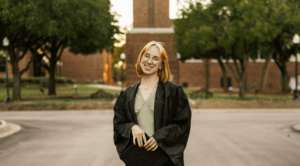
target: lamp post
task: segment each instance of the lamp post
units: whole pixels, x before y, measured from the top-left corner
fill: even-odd
[[[127,55],[123,52],[122,54],[121,52],[120,58],[122,61],[123,62],[121,66],[121,80],[122,78],[121,83],[122,83],[121,86],[121,90],[123,90],[123,80],[124,82],[123,73],[123,67],[126,56]]]
[[[177,68],[178,74],[177,72],[178,76],[178,85],[180,85],[180,62],[179,62],[181,58],[181,55],[178,51],[176,55],[177,57],[177,61],[178,63]]]
[[[297,66],[298,61],[297,54],[297,48],[300,41],[300,38],[298,34],[295,34],[293,38],[293,43],[294,43],[296,47],[295,50],[295,58],[296,56],[295,63],[295,84],[296,88],[295,86],[294,97],[294,101],[300,101],[299,98],[300,95],[299,95],[297,87],[298,85],[298,74],[297,69],[298,71]]]
[[[5,102],[6,103],[10,103],[11,101],[9,94],[9,87],[8,72],[8,50],[7,52],[9,44],[9,40],[6,36],[3,40],[3,46],[7,49],[5,50],[6,58],[6,64],[5,62],[6,70],[6,82],[7,92],[7,96]]]

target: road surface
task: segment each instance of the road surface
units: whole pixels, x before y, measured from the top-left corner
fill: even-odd
[[[300,134],[292,131],[291,126],[300,122],[300,112],[292,112],[284,110],[274,110],[267,111],[247,111],[243,113],[236,111],[226,111],[223,113],[208,113],[214,111],[206,110],[200,110],[200,113],[193,112],[192,117],[192,125],[190,137],[185,153],[185,166],[251,166],[300,166]],[[0,166],[120,166],[124,165],[118,156],[113,141],[113,127],[112,125],[113,111],[82,111],[70,112],[62,111],[60,112],[0,112],[0,119],[4,119],[9,123],[15,123],[21,125],[22,130],[14,135],[0,139]]]

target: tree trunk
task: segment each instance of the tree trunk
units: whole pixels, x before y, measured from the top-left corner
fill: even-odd
[[[11,47],[9,48],[10,62],[12,67],[13,79],[13,92],[12,97],[13,101],[20,101],[21,99],[21,90],[20,85],[21,75],[19,70],[18,59],[18,53],[13,52],[15,51],[13,47]]]
[[[54,62],[50,61],[50,65],[49,78],[49,86],[48,95],[56,95],[56,91],[55,76],[55,72],[56,62]]]
[[[284,71],[280,74],[282,74],[282,93],[289,93],[289,76],[287,71],[286,64],[287,63],[283,62],[283,66],[282,71]]]
[[[241,78],[239,84],[239,97],[245,97],[245,92],[246,78],[246,72],[243,68],[241,71]],[[243,65],[244,65],[244,63],[240,64]]]
[[[14,62],[12,65],[13,69],[13,93],[12,97],[13,101],[20,101],[21,99],[21,76],[18,65],[18,62]]]
[[[267,75],[268,77],[268,72],[270,64],[272,58],[274,53],[274,49],[272,48],[271,47],[271,51],[268,56],[263,68],[262,76],[259,89],[259,92],[262,92],[264,89],[266,83]]]
[[[289,77],[286,66],[286,62],[285,62],[284,58],[276,59],[274,57],[274,60],[279,69],[281,73],[281,92],[284,93],[289,93]]]
[[[218,59],[218,62],[220,67],[222,71],[223,77],[223,88],[224,92],[228,92],[228,88],[227,75],[227,71],[224,64],[223,63],[221,59]]]
[[[205,63],[206,77],[206,86],[205,86],[208,91],[210,87],[210,85],[208,84],[210,84],[209,80],[210,76],[210,72],[209,67],[210,66],[209,61],[211,59],[207,58],[205,59]]]
[[[244,91],[247,92],[248,90],[248,84],[247,80],[248,74],[245,70],[244,76],[245,74],[244,78],[245,77],[244,79],[246,79],[242,82],[244,82]]]

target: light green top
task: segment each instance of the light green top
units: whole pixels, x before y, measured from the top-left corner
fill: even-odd
[[[156,91],[158,84],[157,82],[152,91],[150,95],[147,100],[145,100],[141,93],[140,89],[138,89],[135,100],[135,112],[137,117],[138,123],[141,128],[147,135],[151,137],[154,133],[154,104]]]

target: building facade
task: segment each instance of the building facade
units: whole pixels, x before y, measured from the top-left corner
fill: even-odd
[[[169,18],[169,0],[133,0],[133,16],[134,20],[133,25],[133,29],[126,34],[126,59],[127,67],[126,84],[127,86],[137,82],[139,79],[136,72],[136,65],[137,59],[141,51],[145,44],[153,40],[163,42],[168,55],[171,73],[171,81],[186,87],[197,88],[205,88],[206,77],[204,61],[191,59],[184,62],[177,61],[176,55],[177,51],[173,49],[174,35],[174,30],[172,22]],[[253,89],[258,89],[259,87],[263,69],[264,61],[259,59],[255,62],[250,62],[247,67],[246,80],[247,78],[247,87],[253,87]],[[266,82],[265,90],[270,91],[281,91],[281,76],[280,71],[274,62],[271,62],[268,73],[268,76]],[[222,71],[219,65],[215,60],[210,60],[210,89],[222,89],[221,85]],[[287,71],[292,78],[295,74],[295,62],[287,62]],[[230,70],[226,66],[227,70],[227,75],[230,79],[233,88],[238,88],[238,84]],[[298,69],[298,73],[300,73],[300,67]],[[299,60],[298,62],[298,67],[300,65]]]
[[[57,64],[55,72],[56,77],[65,77],[75,79],[79,83],[86,83],[88,80],[90,83],[94,83],[99,80],[104,80],[106,84],[113,84],[112,73],[112,54],[104,50],[102,53],[98,52],[94,54],[85,55],[79,54],[75,54],[71,52],[66,48],[63,52],[60,60]],[[22,78],[34,77],[39,76],[49,76],[48,71],[42,67],[38,61],[40,61],[44,58],[41,56],[37,56],[31,64],[29,69],[22,75]],[[29,61],[30,61],[31,53],[28,53],[19,63],[20,70],[24,69]],[[5,68],[6,67],[2,67],[4,63],[1,60],[0,67],[0,77],[6,77]],[[11,65],[9,63],[8,68],[9,77],[11,78],[13,77]],[[48,61],[44,63],[49,63]]]

